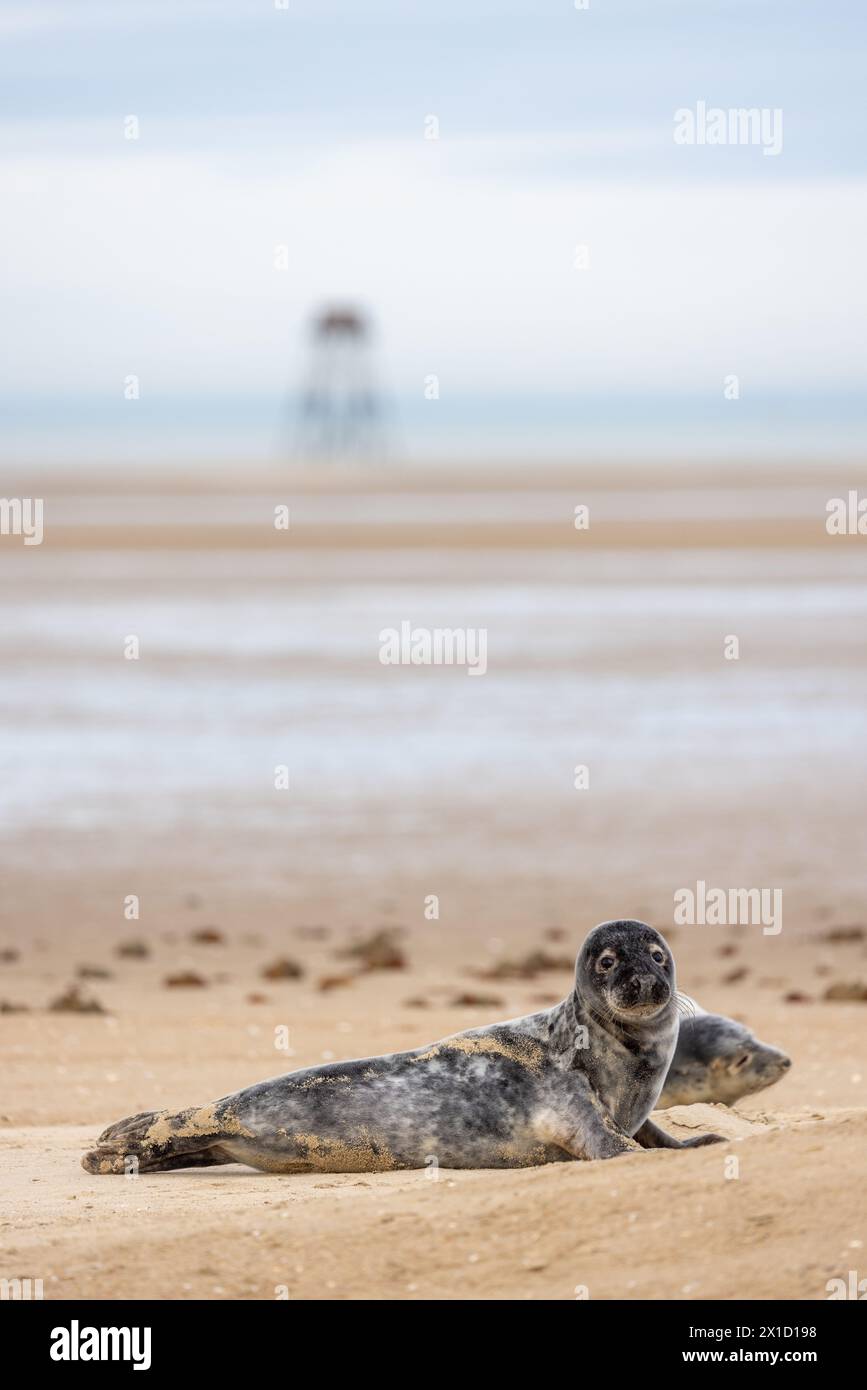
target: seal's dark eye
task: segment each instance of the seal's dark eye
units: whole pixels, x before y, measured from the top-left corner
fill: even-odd
[[[656,948],[651,953],[653,959],[660,964],[664,964],[666,958],[664,954],[660,949]]]
[[[606,954],[599,958],[598,965],[599,969],[605,971],[609,970],[615,965],[615,957],[610,954]]]
[[[735,1069],[740,1069],[750,1061],[750,1053],[744,1053],[735,1061],[734,1066]]]

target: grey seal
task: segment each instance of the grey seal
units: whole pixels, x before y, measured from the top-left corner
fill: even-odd
[[[703,1102],[731,1105],[742,1097],[764,1089],[779,1080],[791,1066],[791,1059],[779,1049],[759,1041],[746,1026],[732,1019],[697,1009],[694,1017],[682,1016],[675,1053],[657,1105],[657,1109]]]
[[[565,1000],[545,1012],[456,1034],[416,1050],[307,1068],[262,1082],[198,1109],[138,1114],[109,1127],[81,1163],[92,1173],[144,1172],[238,1162],[271,1172],[362,1171],[423,1168],[433,1161],[445,1168],[516,1168],[573,1159],[605,1159],[647,1148],[687,1148],[719,1140],[706,1134],[681,1143],[650,1122],[675,1050],[679,1020],[673,955],[661,933],[640,921],[604,922],[589,933],[577,957],[574,987]]]

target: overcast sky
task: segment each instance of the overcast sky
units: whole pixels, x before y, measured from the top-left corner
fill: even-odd
[[[0,274],[3,280],[2,397],[12,452],[39,455],[53,430],[69,455],[110,449],[122,430],[124,377],[139,376],[143,405],[159,403],[179,456],[205,451],[219,411],[255,454],[304,368],[306,320],[321,301],[351,299],[374,311],[378,372],[401,407],[409,436],[422,430],[424,377],[440,379],[439,420],[451,420],[451,443],[495,416],[531,431],[542,418],[567,420],[574,401],[649,398],[662,415],[720,399],[725,374],[739,374],[745,421],[757,401],[798,401],[803,415],[861,426],[854,400],[863,390],[867,341],[864,6],[791,0],[593,0],[583,12],[572,1],[406,0],[289,0],[285,11],[267,0],[65,2],[0,8]],[[700,103],[782,110],[783,147],[775,157],[755,145],[682,147],[673,140],[674,111]],[[574,267],[577,245],[588,247],[588,269]],[[288,270],[274,268],[279,246],[288,247]],[[439,121],[439,140],[424,139],[431,115]],[[124,138],[130,115],[139,123],[139,139]]]

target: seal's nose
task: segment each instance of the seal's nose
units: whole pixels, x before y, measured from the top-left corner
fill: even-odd
[[[783,1055],[780,1060],[780,1064],[783,1070],[789,1069],[792,1065],[791,1060],[788,1056]]]
[[[631,989],[634,995],[637,1000],[644,1000],[650,997],[655,984],[655,976],[648,974],[640,974],[636,973],[631,976],[630,985]]]

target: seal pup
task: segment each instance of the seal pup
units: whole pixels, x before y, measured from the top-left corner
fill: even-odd
[[[545,1012],[456,1034],[412,1051],[313,1067],[264,1081],[198,1109],[138,1114],[109,1127],[81,1163],[90,1173],[144,1172],[239,1161],[270,1172],[357,1171],[422,1168],[434,1161],[444,1168],[515,1168],[573,1159],[610,1158],[648,1147],[687,1148],[719,1140],[712,1134],[678,1142],[650,1121],[676,1047],[678,1016],[674,960],[665,939],[652,927],[635,920],[605,922],[591,930],[578,955],[573,989],[564,1001]]]
[[[694,1017],[682,1017],[674,1057],[657,1104],[657,1109],[703,1102],[731,1105],[742,1097],[759,1091],[777,1082],[791,1066],[791,1060],[783,1051],[759,1041],[742,1023],[697,1009]]]

